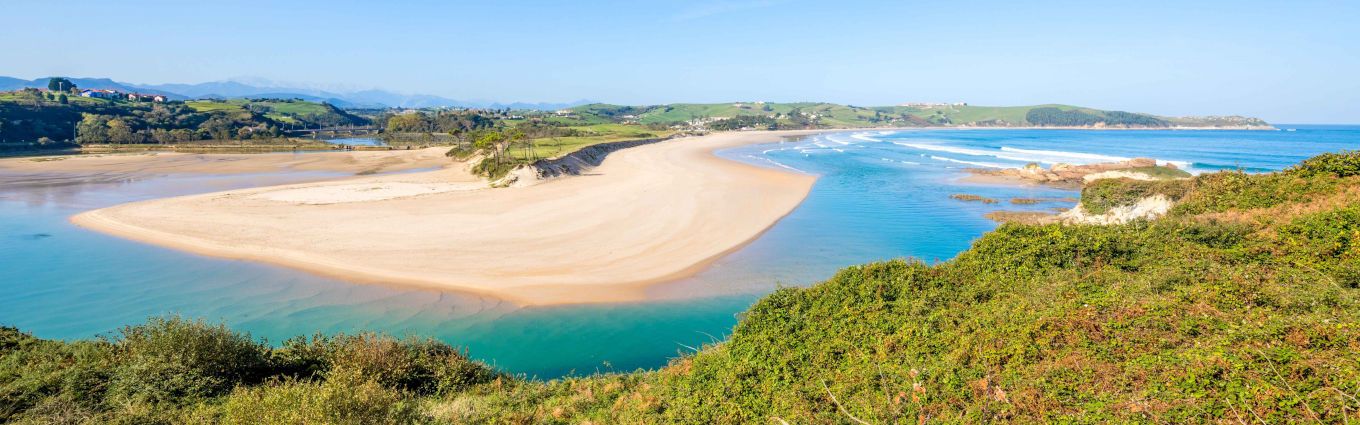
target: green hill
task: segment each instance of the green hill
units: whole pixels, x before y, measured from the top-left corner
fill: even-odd
[[[252,112],[284,125],[299,126],[338,126],[363,124],[363,119],[329,104],[291,99],[229,99],[227,100],[196,100],[186,101],[185,104],[197,112]]]
[[[1260,175],[1224,171],[1155,187],[1129,180],[1107,183],[1083,195],[1083,203],[1129,202],[1156,191],[1177,201],[1167,216],[1118,226],[1004,224],[952,260],[933,265],[905,259],[850,267],[814,287],[780,289],[752,305],[727,340],[674,360],[665,369],[536,382],[500,374],[441,343],[366,335],[298,338],[274,348],[219,326],[173,318],[130,327],[111,339],[69,342],[41,340],[12,329],[0,329],[0,422],[33,423],[898,423],[1058,422],[1219,423],[1347,422],[1360,416],[1360,225],[1360,152],[1316,156],[1284,172]]]
[[[290,128],[366,124],[367,120],[327,104],[297,100],[251,99],[178,101],[160,102],[113,99],[87,98],[72,94],[56,94],[28,89],[0,94],[0,117],[6,118],[0,126],[0,140],[7,144],[29,144],[41,140],[102,144],[181,143],[202,140],[266,139],[280,137]]]
[[[787,103],[737,102],[717,104],[674,104],[651,106],[622,106],[599,104],[585,105],[571,109],[579,114],[617,120],[628,115],[641,124],[676,124],[707,120],[716,121],[746,117],[768,118],[772,120],[759,120],[760,128],[830,128],[952,126],[997,127],[1111,127],[1134,128],[1209,127],[1269,127],[1260,119],[1241,117],[1192,117],[1170,118],[1145,114],[1103,110],[1065,105],[1049,105],[998,107],[957,104],[929,104],[865,107],[827,103]],[[753,123],[757,120],[745,119],[744,123]]]

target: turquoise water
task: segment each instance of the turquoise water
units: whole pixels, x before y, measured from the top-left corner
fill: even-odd
[[[325,142],[338,145],[361,146],[385,146],[384,142],[376,138],[368,137],[356,137],[352,138],[348,138],[326,139]]]
[[[1028,162],[1088,162],[1145,155],[1171,161],[1197,173],[1239,167],[1251,171],[1277,170],[1317,153],[1360,148],[1360,127],[1297,126],[1297,131],[1087,131],[1058,130],[937,130],[839,133],[722,151],[721,156],[754,164],[816,174],[821,177],[805,202],[760,238],[694,277],[652,288],[658,301],[630,304],[519,309],[491,299],[434,290],[355,284],[268,265],[198,256],[109,237],[72,226],[66,218],[81,211],[142,199],[336,177],[331,173],[295,172],[237,176],[168,175],[134,179],[120,177],[0,174],[0,324],[20,327],[42,337],[69,339],[104,334],[154,315],[172,313],[218,320],[273,342],[304,333],[370,330],[433,337],[466,348],[473,355],[505,369],[540,377],[655,367],[695,346],[724,337],[750,303],[776,287],[806,285],[824,279],[846,265],[907,256],[936,261],[949,259],[996,225],[981,216],[994,210],[1040,210],[1071,207],[1062,201],[1026,206],[969,204],[947,198],[952,193],[972,193],[996,198],[1076,196],[1072,191],[959,183],[966,167],[1023,165]]]

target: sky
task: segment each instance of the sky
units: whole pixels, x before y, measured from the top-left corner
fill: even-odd
[[[1254,1],[856,1],[744,0],[720,1],[223,1],[205,2],[134,0],[106,1],[0,0],[7,17],[0,30],[0,75],[25,78],[54,76],[105,77],[132,83],[192,83],[233,79],[263,80],[330,90],[381,89],[470,100],[560,102],[584,99],[621,104],[751,101],[825,101],[866,106],[932,101],[992,105],[1067,104],[1169,115],[1250,115],[1281,123],[1360,123],[1360,1]]]

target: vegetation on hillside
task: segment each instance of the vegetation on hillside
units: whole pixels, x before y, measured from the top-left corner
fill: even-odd
[[[674,104],[651,106],[625,106],[594,104],[572,108],[577,113],[646,124],[701,128],[713,130],[895,127],[945,126],[996,127],[1013,127],[1032,126],[1162,128],[1177,126],[1227,127],[1254,126],[1265,127],[1269,125],[1259,119],[1240,117],[1199,117],[1167,118],[1144,114],[1083,108],[1065,105],[1048,105],[1005,107],[976,106],[963,104],[916,104],[870,107],[809,102],[795,103],[738,102],[727,104]]]
[[[677,131],[664,127],[614,122],[610,115],[571,115],[533,111],[465,109],[442,109],[436,110],[381,111],[373,119],[381,124],[383,133],[380,137],[390,145],[450,145],[449,156],[460,159],[479,158],[472,170],[494,180],[504,176],[514,169],[544,159],[556,158],[599,143],[657,138],[671,135]]]
[[[365,119],[327,104],[297,100],[253,99],[173,101],[131,100],[125,97],[114,96],[105,98],[81,97],[79,89],[68,80],[56,78],[48,85],[59,90],[27,89],[0,94],[0,141],[5,145],[22,145],[40,148],[45,145],[102,144],[158,144],[181,143],[205,140],[242,140],[279,138],[293,129],[367,124]]]
[[[945,126],[992,127],[1046,126],[1161,128],[1176,126],[1233,127],[1268,125],[1258,119],[1239,117],[1201,117],[1167,118],[1141,114],[1057,105],[991,107],[956,104],[910,104],[897,106],[869,107],[812,102],[782,103],[752,102],[634,106],[591,104],[560,111],[436,108],[419,110],[391,109],[346,111],[328,104],[292,99],[246,99],[171,101],[129,100],[123,97],[101,98],[80,97],[78,88],[68,80],[56,78],[49,82],[49,90],[28,89],[0,94],[0,147],[62,147],[77,144],[164,144],[208,140],[268,140],[290,135],[315,135],[305,129],[365,126],[366,135],[370,125],[381,132],[378,137],[390,146],[452,146],[465,153],[487,131],[522,134],[521,148],[483,153],[500,158],[481,168],[491,176],[540,159],[558,157],[598,143],[664,137],[679,133],[698,133],[713,131]]]
[[[1154,116],[1118,111],[1100,111],[1085,109],[1064,109],[1056,107],[1038,107],[1030,110],[1026,113],[1025,122],[1031,125],[1040,126],[1080,127],[1093,126],[1128,127],[1143,127],[1156,128],[1169,127],[1171,122]]]
[[[1321,155],[1280,173],[1260,175],[1225,171],[1175,183],[1178,203],[1166,217],[1120,225],[1002,225],[955,258],[936,265],[900,260],[848,267],[829,280],[807,288],[783,288],[763,298],[745,313],[729,338],[656,370],[532,382],[497,373],[441,343],[369,335],[297,338],[274,348],[219,326],[169,317],[126,329],[116,338],[70,342],[41,340],[12,329],[0,330],[0,421],[35,423],[898,423],[1058,422],[1223,423],[1347,422],[1360,418],[1360,237],[1360,152]],[[1117,205],[1138,197],[1117,192],[1162,193],[1165,188],[1131,180],[1114,180],[1084,194]]]

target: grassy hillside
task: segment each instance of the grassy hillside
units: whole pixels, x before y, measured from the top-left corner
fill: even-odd
[[[255,112],[267,118],[286,125],[297,126],[334,126],[362,124],[362,119],[328,104],[291,99],[230,99],[226,100],[192,100],[184,103],[197,112],[226,112],[230,113]]]
[[[1090,126],[1152,128],[1180,126],[1213,127],[1268,126],[1263,120],[1243,117],[1198,117],[1168,118],[1144,114],[1100,110],[1067,105],[1045,105],[1002,107],[945,104],[866,107],[825,103],[786,103],[737,102],[717,104],[673,104],[654,106],[623,106],[596,104],[573,108],[579,115],[617,119],[624,116],[633,116],[639,123],[672,125],[700,120],[746,117],[765,117],[774,119],[776,128],[845,128],[903,126],[975,126],[998,127],[1047,126]]]
[[[0,421],[31,423],[899,423],[1057,422],[1222,423],[1348,422],[1360,416],[1360,188],[1360,152],[1320,155],[1282,173],[1259,175],[1223,171],[1153,189],[1178,201],[1168,217],[1116,226],[1003,225],[952,260],[936,265],[900,260],[849,267],[813,287],[781,289],[754,304],[727,339],[659,370],[534,382],[502,375],[437,342],[366,336],[300,337],[273,348],[219,326],[173,318],[128,328],[112,339],[70,342],[39,340],[13,329],[0,330]],[[1138,196],[1119,196],[1120,186],[1139,194],[1151,193],[1142,182],[1116,181],[1091,194],[1106,203],[1132,202]]]
[[[30,144],[42,140],[88,144],[116,144],[181,143],[204,140],[270,139],[280,137],[290,128],[366,124],[367,120],[329,105],[295,100],[258,99],[208,100],[181,102],[159,102],[88,98],[66,93],[60,97],[30,89],[0,93],[0,116],[5,117],[4,123],[0,123],[0,140],[8,144]]]

